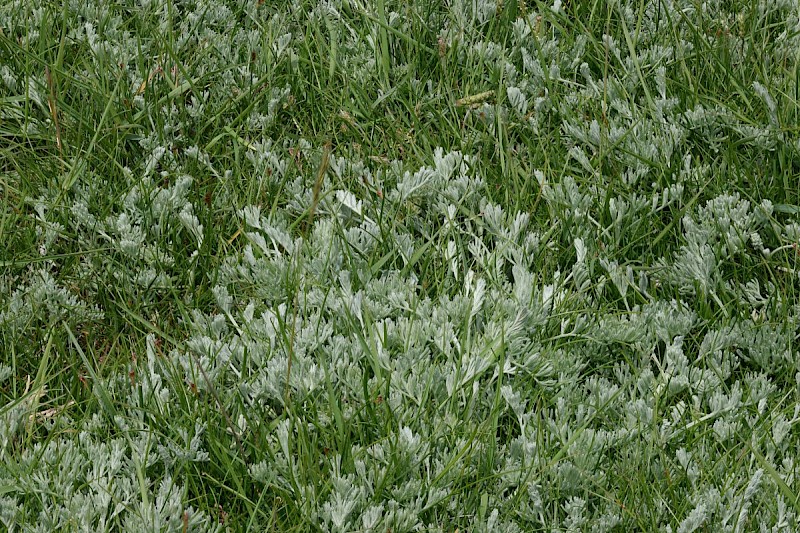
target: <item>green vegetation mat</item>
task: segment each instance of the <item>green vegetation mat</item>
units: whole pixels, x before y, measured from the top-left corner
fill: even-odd
[[[19,532],[138,531],[523,532],[541,531],[784,532],[800,531],[798,469],[800,442],[800,135],[800,9],[796,0],[556,0],[554,4],[517,0],[137,0],[0,0],[0,524]]]

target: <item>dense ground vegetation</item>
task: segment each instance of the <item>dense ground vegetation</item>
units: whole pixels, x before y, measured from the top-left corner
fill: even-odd
[[[556,0],[554,5],[522,0],[296,0],[1,1],[0,16],[0,520],[10,531],[750,531],[800,530],[797,472],[800,411],[800,190],[799,182],[800,10],[790,0]]]

